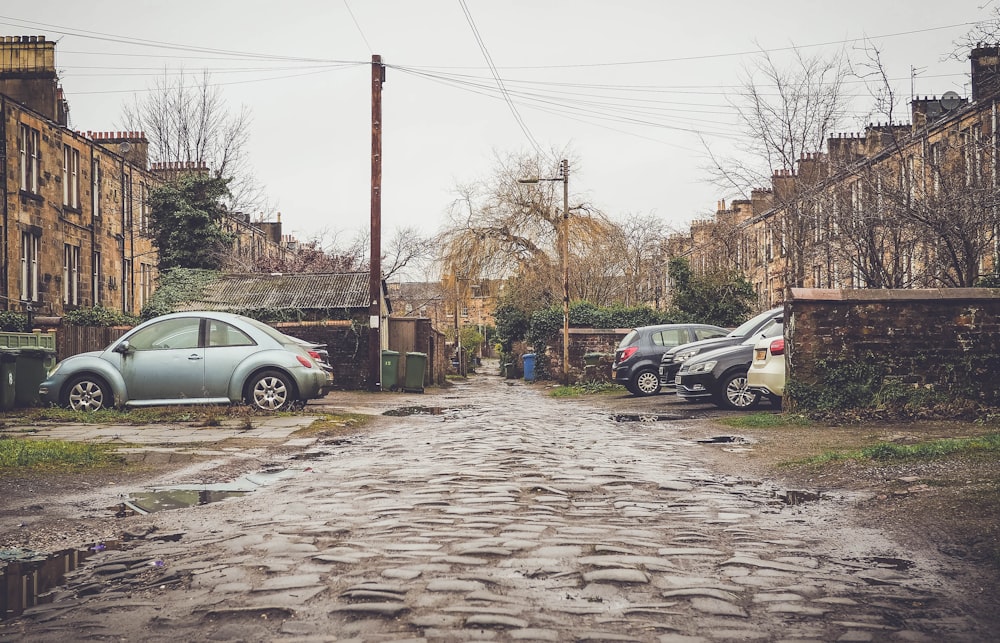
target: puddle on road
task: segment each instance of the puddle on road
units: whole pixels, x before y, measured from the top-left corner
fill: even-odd
[[[684,419],[677,415],[657,414],[618,414],[611,417],[613,420],[620,423],[627,422],[646,422],[669,421]]]
[[[244,475],[230,482],[205,485],[173,485],[169,487],[151,489],[129,494],[128,498],[117,506],[116,518],[138,514],[147,514],[159,511],[187,508],[221,501],[231,498],[244,496],[258,488],[302,473],[304,469],[270,469],[263,471]]]
[[[713,436],[715,437],[700,439],[695,442],[702,444],[748,444],[752,441],[744,437],[740,436]]]
[[[398,417],[417,415],[441,415],[444,411],[444,407],[409,406],[385,411],[382,415]]]
[[[909,560],[891,557],[867,557],[859,559],[848,559],[875,565],[876,567],[881,568],[891,569],[895,571],[905,571],[915,567],[915,562]]]
[[[187,508],[217,502],[235,497],[241,497],[247,495],[251,491],[220,491],[198,490],[163,490],[134,493],[126,500],[122,502],[116,515],[118,517],[139,514],[143,515],[160,511]]]
[[[67,574],[77,569],[87,558],[95,553],[109,549],[119,549],[121,544],[116,541],[107,541],[89,546],[83,549],[68,549],[53,553],[40,552],[23,548],[0,549],[0,563],[4,564],[0,578],[0,588],[6,589],[0,593],[0,621],[20,615],[29,607],[51,602],[50,590],[64,584]]]
[[[786,490],[776,495],[787,504],[792,506],[802,504],[808,502],[815,502],[823,499],[822,494],[816,492],[805,490]]]

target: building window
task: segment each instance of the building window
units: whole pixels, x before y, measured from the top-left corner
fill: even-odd
[[[63,292],[63,304],[75,306],[79,304],[79,280],[80,258],[80,247],[68,244],[64,244]]]
[[[143,181],[140,185],[140,211],[139,228],[140,232],[145,233],[149,232],[150,224],[149,186]]]
[[[851,209],[852,219],[855,224],[856,225],[860,223],[863,217],[864,201],[864,192],[862,184],[859,182],[855,182],[850,185],[851,197]]]
[[[92,254],[92,300],[94,306],[99,306],[103,304],[102,291],[102,281],[101,252],[95,250]]]
[[[940,143],[935,143],[930,146],[930,169],[932,177],[932,189],[935,196],[940,192],[941,186],[941,177],[943,157],[942,147]]]
[[[91,190],[92,196],[92,214],[95,219],[101,217],[101,197],[102,177],[100,163],[99,159],[95,158],[92,161],[91,181],[92,180]]]
[[[139,306],[140,309],[148,303],[152,295],[153,275],[153,265],[140,262],[140,275]]]
[[[965,182],[966,186],[975,186],[979,184],[979,178],[981,162],[981,140],[981,133],[978,125],[975,125],[962,132],[961,137],[964,161],[965,177]]]
[[[133,204],[132,200],[133,194],[131,175],[123,183],[123,195],[125,203],[125,229],[132,229],[133,219]]]
[[[18,136],[20,167],[20,190],[34,194],[39,194],[39,172],[40,164],[39,131],[21,123]]]
[[[64,154],[63,165],[63,205],[70,208],[79,209],[79,151],[73,148],[68,145],[64,145],[63,150]]]
[[[22,236],[21,269],[21,300],[35,302],[39,301],[39,269],[38,265],[39,253],[39,237],[31,232],[24,232]]]

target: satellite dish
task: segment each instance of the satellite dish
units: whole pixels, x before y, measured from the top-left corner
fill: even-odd
[[[127,142],[122,142],[119,146],[120,152],[123,154],[127,154],[131,149],[131,145],[130,143],[126,141]]]
[[[961,99],[958,93],[952,91],[948,91],[943,94],[940,100],[941,105],[944,110],[949,111],[958,107],[961,103]]]

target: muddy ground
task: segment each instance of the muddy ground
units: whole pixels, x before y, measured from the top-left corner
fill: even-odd
[[[625,420],[669,422],[669,427],[695,440],[719,436],[734,438],[734,442],[699,445],[694,455],[722,473],[753,480],[773,479],[785,488],[822,494],[848,489],[855,500],[842,507],[861,525],[888,531],[897,542],[915,552],[935,550],[955,562],[955,579],[968,587],[983,605],[999,605],[1000,577],[1000,461],[994,457],[947,457],[924,462],[878,463],[844,460],[819,465],[802,463],[806,459],[829,451],[860,448],[878,442],[913,443],[944,437],[966,437],[996,430],[996,425],[979,422],[939,422],[735,429],[723,423],[729,415],[712,407],[683,404],[671,395],[637,399],[626,394],[603,394],[565,400],[566,405],[582,404],[599,407]],[[144,516],[115,517],[116,499],[134,490],[166,480],[193,479],[218,483],[287,460],[293,448],[241,443],[239,457],[207,460],[194,456],[113,471],[95,471],[65,475],[0,472],[0,548],[23,547],[49,552],[118,539],[129,532],[142,532]],[[399,398],[390,394],[336,393],[306,410],[327,412],[364,411],[374,418],[360,428],[335,427],[322,430],[343,435],[359,431],[381,431],[400,420],[380,414],[400,405]],[[456,404],[455,389],[429,389],[419,403],[429,406]],[[545,385],[534,384],[545,395]]]

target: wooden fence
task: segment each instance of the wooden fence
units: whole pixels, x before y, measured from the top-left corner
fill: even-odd
[[[56,348],[57,358],[61,359],[87,351],[102,350],[126,333],[131,327],[126,326],[106,327],[93,327],[71,326],[59,326],[56,330]]]

